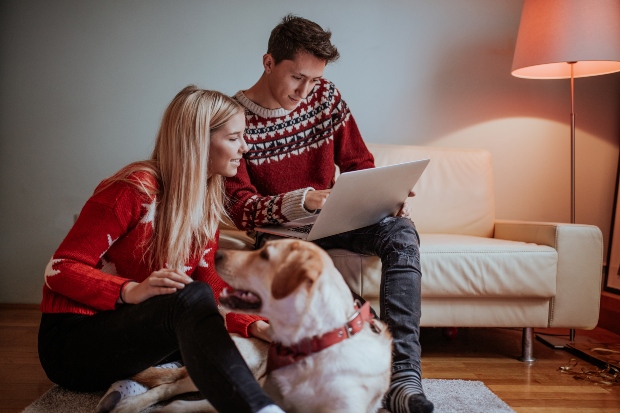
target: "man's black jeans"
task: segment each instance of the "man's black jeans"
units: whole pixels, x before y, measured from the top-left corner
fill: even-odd
[[[419,326],[421,314],[421,271],[419,245],[419,236],[414,224],[409,218],[399,217],[388,217],[374,225],[312,241],[324,249],[344,249],[357,253],[379,256],[382,263],[382,274],[380,288],[380,319],[386,323],[393,337],[393,350],[392,371],[411,370],[417,371],[421,378],[421,348],[419,340]],[[267,241],[281,238],[279,236],[258,232],[255,246],[260,247]],[[357,294],[353,293],[354,297],[363,301]]]
[[[421,374],[421,347],[419,341],[419,326],[421,314],[421,271],[418,233],[412,220],[402,217],[387,217],[378,223],[370,226],[313,241],[324,249],[341,248],[357,253],[379,256],[382,263],[382,274],[380,288],[380,319],[386,323],[393,336],[393,360],[392,369],[393,373],[403,370],[414,370]]]

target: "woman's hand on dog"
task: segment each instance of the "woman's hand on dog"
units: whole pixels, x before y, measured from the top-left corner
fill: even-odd
[[[248,326],[248,332],[250,336],[255,337],[267,342],[272,342],[271,336],[271,332],[270,327],[268,323],[262,320],[257,321],[252,323]]]
[[[135,282],[131,282],[127,284],[121,293],[122,300],[126,303],[131,304],[138,304],[154,296],[174,293],[193,281],[189,276],[170,269],[165,268],[153,272],[150,276],[140,283]]]

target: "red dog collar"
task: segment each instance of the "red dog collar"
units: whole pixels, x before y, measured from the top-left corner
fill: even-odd
[[[312,354],[320,351],[344,340],[354,335],[362,330],[364,323],[372,321],[373,317],[370,312],[370,307],[368,301],[360,308],[358,303],[356,303],[356,311],[347,322],[344,326],[332,330],[320,336],[315,336],[310,338],[306,338],[301,341],[290,346],[284,346],[280,343],[272,342],[268,350],[267,371],[268,373],[279,368],[287,366],[296,362]]]

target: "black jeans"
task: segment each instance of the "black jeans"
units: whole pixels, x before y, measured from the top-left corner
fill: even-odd
[[[419,340],[419,328],[421,313],[421,271],[418,233],[411,219],[398,217],[388,217],[374,225],[312,241],[324,249],[344,249],[357,253],[379,256],[382,263],[382,274],[380,288],[380,319],[386,323],[393,337],[393,350],[392,371],[411,370],[417,371],[421,378],[421,348]],[[256,247],[262,246],[267,240],[276,239],[281,237],[258,232],[256,242]],[[355,292],[354,297],[363,301]]]
[[[172,359],[182,358],[192,379],[202,394],[221,412],[255,412],[272,402],[255,379],[226,330],[224,321],[219,313],[210,285],[195,281],[174,294],[157,296],[136,305],[123,305],[112,311],[103,311],[91,316],[71,314],[42,314],[38,345],[40,361],[50,380],[68,389],[79,391],[93,391],[106,389],[115,381],[128,378],[150,367]]]
[[[378,256],[382,263],[382,274],[380,288],[380,319],[386,323],[393,337],[393,354],[392,371],[414,370],[421,374],[421,348],[419,340],[419,326],[421,314],[421,272],[418,233],[411,219],[398,217],[387,217],[378,223],[370,226],[313,241],[324,249],[340,248],[358,253]]]

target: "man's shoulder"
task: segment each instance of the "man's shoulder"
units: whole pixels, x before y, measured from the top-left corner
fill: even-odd
[[[335,84],[331,81],[325,78],[320,78],[319,80],[319,84],[326,88],[336,88]]]
[[[335,94],[339,94],[338,90],[336,86],[333,82],[329,80],[324,78],[320,78],[319,81],[318,85],[314,90],[313,92],[318,93],[328,92],[329,93],[325,96],[332,96]]]
[[[327,79],[321,78],[317,85],[306,99],[306,106],[322,110],[329,109],[328,112],[339,111],[342,105],[346,105],[338,89],[334,83]],[[304,105],[300,105],[302,108]]]

